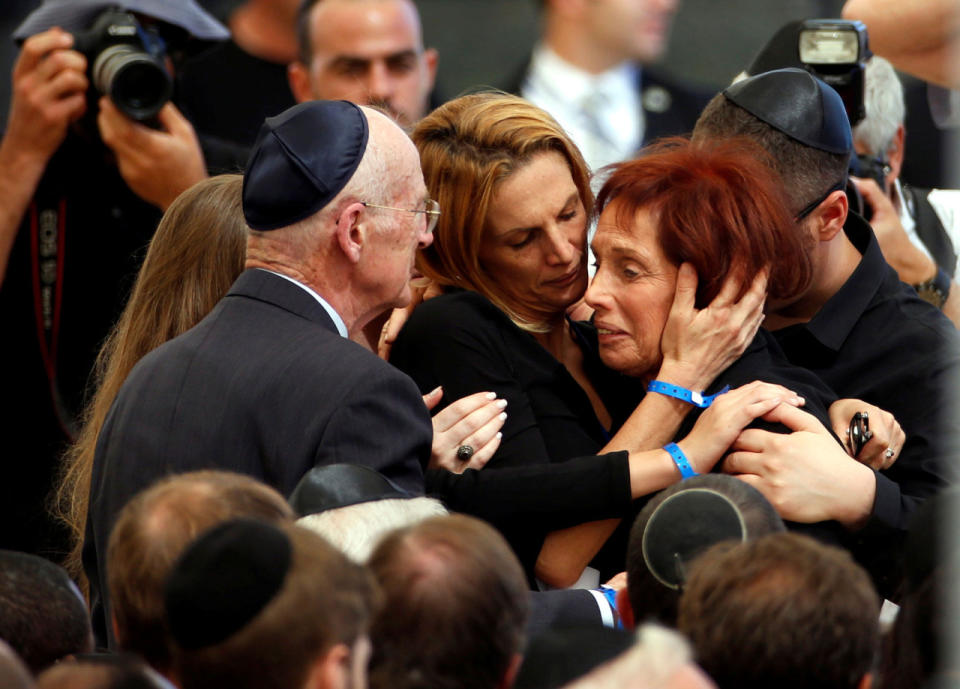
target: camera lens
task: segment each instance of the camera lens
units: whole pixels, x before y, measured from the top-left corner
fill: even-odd
[[[108,94],[119,109],[132,119],[140,121],[147,120],[155,116],[169,99],[172,91],[172,84],[169,76],[161,63],[150,55],[129,45],[114,45],[105,49],[96,57],[92,71],[94,84],[101,93]]]

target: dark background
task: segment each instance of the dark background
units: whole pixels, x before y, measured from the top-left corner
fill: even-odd
[[[420,10],[427,45],[438,49],[440,57],[437,91],[440,98],[450,98],[478,85],[501,86],[511,82],[522,66],[538,34],[538,0],[415,0]],[[656,69],[714,91],[723,87],[750,62],[755,53],[781,25],[793,19],[838,17],[843,0],[684,0],[677,14],[668,52]],[[921,84],[905,78],[908,94],[908,155],[903,177],[921,185],[960,187],[960,181],[939,161],[947,148],[941,136],[932,130]],[[0,41],[0,129],[5,123],[9,100],[11,67],[17,50],[10,39]],[[7,36],[40,0],[3,0],[0,10],[0,31]],[[199,0],[216,15],[224,19],[240,0]],[[924,162],[924,169],[911,169],[911,163]]]

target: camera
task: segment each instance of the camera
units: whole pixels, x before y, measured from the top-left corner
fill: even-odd
[[[756,55],[746,72],[751,75],[782,68],[793,67],[804,69],[834,88],[842,98],[852,128],[865,117],[864,104],[864,78],[866,62],[872,55],[868,46],[867,30],[862,22],[836,19],[812,19],[803,21],[792,21],[781,27]]]
[[[88,30],[75,35],[75,48],[87,57],[90,80],[97,92],[109,96],[119,110],[135,121],[152,121],[172,95],[173,83],[165,63],[166,46],[162,38],[154,31],[143,26],[133,14],[117,9],[108,9],[99,15]]]
[[[806,20],[800,25],[798,43],[799,58],[804,67],[837,91],[842,98],[852,127],[859,123],[865,116],[864,103],[864,78],[866,62],[871,56],[868,46],[867,30],[863,22],[844,20],[818,20]]]

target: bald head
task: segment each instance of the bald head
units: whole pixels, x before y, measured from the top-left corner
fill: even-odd
[[[347,100],[362,105],[375,105],[387,111],[403,126],[412,125],[427,112],[429,95],[434,85],[437,60],[436,51],[424,49],[418,12],[412,0],[308,0],[301,7],[298,20],[299,60],[290,66],[291,89],[299,102],[314,99]]]

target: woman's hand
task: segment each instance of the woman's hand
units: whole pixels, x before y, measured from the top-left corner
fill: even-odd
[[[507,416],[505,410],[506,400],[496,398],[495,392],[480,392],[460,399],[446,407],[432,418],[434,433],[429,468],[441,468],[458,474],[467,469],[482,469],[499,447],[502,436],[500,431]],[[427,409],[433,409],[443,396],[442,388],[438,387],[423,397]],[[473,449],[472,455],[465,461],[458,457],[458,450],[465,445]]]
[[[888,469],[897,460],[905,442],[905,434],[894,416],[885,410],[857,399],[838,399],[829,407],[829,417],[833,431],[841,440],[848,454],[869,467],[876,470]],[[851,420],[858,411],[867,414],[872,435],[858,455],[854,455],[849,438],[849,429]]]
[[[697,391],[705,389],[715,378],[741,355],[752,340],[763,318],[763,307],[766,297],[767,276],[765,272],[758,274],[750,288],[739,301],[735,301],[740,281],[732,276],[727,278],[720,292],[706,308],[698,310],[694,306],[697,287],[697,275],[691,265],[684,263],[679,267],[675,296],[661,341],[663,360],[658,379]]]
[[[741,433],[753,420],[766,414],[782,403],[793,406],[801,406],[805,403],[802,397],[779,385],[756,381],[739,387],[717,397],[710,406],[700,417],[686,438],[678,443],[696,473],[708,473]]]

